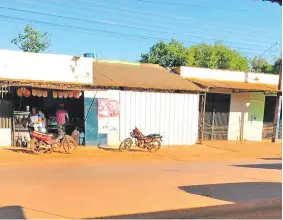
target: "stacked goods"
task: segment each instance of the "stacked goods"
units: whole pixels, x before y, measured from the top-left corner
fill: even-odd
[[[53,98],[58,98],[58,94],[57,91],[53,91]]]
[[[24,96],[25,97],[30,97],[31,93],[32,92],[28,89],[24,88],[18,88],[17,91],[17,95],[20,97]]]

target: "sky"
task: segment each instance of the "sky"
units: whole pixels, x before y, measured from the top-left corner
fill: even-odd
[[[0,0],[0,49],[19,50],[11,41],[28,24],[42,32],[48,32],[52,42],[52,46],[46,53],[62,54],[79,56],[85,53],[96,53],[98,59],[117,60],[132,62],[139,61],[141,52],[148,52],[150,47],[159,40],[168,41],[173,38],[188,46],[199,43],[212,44],[216,41],[221,41],[225,44],[240,51],[250,58],[261,55],[271,61],[280,55],[282,46],[282,8],[278,4],[256,0],[144,0],[14,0]]]

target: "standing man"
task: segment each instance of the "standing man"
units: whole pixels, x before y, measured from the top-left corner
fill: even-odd
[[[56,111],[56,115],[57,125],[61,126],[64,125],[68,120],[69,122],[69,117],[67,112],[64,108],[64,104],[60,104],[60,108]]]

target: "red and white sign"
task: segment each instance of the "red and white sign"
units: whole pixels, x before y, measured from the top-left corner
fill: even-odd
[[[119,126],[119,102],[118,100],[98,99],[98,133],[103,133],[103,134],[111,132],[117,132],[117,130]]]
[[[98,99],[98,118],[110,117],[109,116],[108,100],[107,99]]]
[[[108,100],[109,118],[110,117],[119,117],[119,101],[115,100]]]

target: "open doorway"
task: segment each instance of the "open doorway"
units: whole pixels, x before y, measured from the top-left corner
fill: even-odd
[[[273,128],[273,121],[275,112],[276,102],[276,96],[266,96],[265,99],[264,115],[263,122],[262,138],[265,139],[270,139],[272,138]],[[280,124],[279,135],[279,139],[282,139],[282,109],[281,107],[280,118]]]

